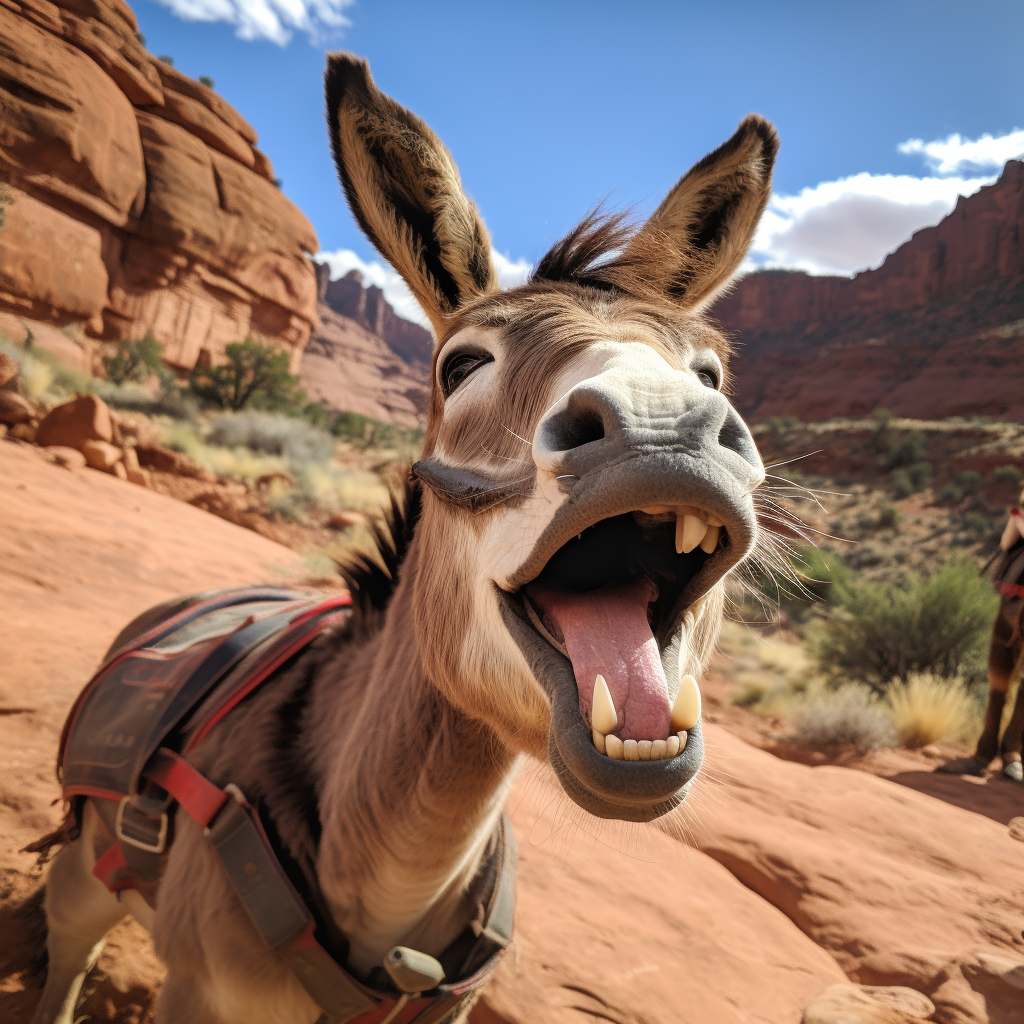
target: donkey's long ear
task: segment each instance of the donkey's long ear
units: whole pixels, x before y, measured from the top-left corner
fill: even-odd
[[[463,193],[458,171],[448,150],[422,121],[376,88],[366,61],[346,53],[329,54],[325,78],[327,113],[335,161],[350,207],[367,237],[405,280],[440,334],[445,319],[470,298],[498,289],[496,275],[491,262],[488,234],[474,204]]]
[[[756,114],[747,116],[731,139],[696,164],[674,187],[626,249],[624,262],[636,274],[644,274],[657,290],[688,307],[698,307],[710,301],[725,286],[745,256],[770,195],[772,172],[778,148],[777,134],[769,122]]]

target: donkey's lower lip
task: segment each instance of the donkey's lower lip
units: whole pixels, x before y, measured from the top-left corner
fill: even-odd
[[[688,733],[687,741],[677,756],[661,760],[643,761],[616,760],[599,752],[593,745],[590,727],[579,710],[579,693],[571,662],[544,638],[530,622],[522,596],[495,589],[504,623],[549,697],[551,710],[548,756],[564,790],[581,807],[598,817],[647,822],[666,813],[683,801],[690,783],[699,770],[703,760],[703,745],[699,721]]]

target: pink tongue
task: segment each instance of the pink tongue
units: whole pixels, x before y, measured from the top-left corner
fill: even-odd
[[[664,739],[669,735],[670,713],[666,680],[657,645],[647,619],[647,606],[653,592],[653,585],[645,578],[628,585],[585,593],[575,593],[542,587],[530,588],[529,596],[559,628],[572,663],[579,693],[581,714],[589,725],[596,675],[603,675],[608,685],[620,724],[615,732],[622,739]]]

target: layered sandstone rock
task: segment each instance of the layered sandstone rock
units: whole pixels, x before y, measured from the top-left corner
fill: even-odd
[[[150,56],[139,42],[135,14],[120,0],[0,0],[0,178],[13,197],[0,238],[0,309],[42,321],[85,324],[83,347],[89,349],[89,339],[127,340],[151,333],[165,345],[164,356],[171,365],[188,370],[204,352],[216,362],[227,344],[254,333],[290,350],[294,370],[316,318],[316,281],[309,255],[318,245],[309,221],[275,186],[270,161],[255,148],[256,132],[231,106],[211,90]]]
[[[739,350],[733,365],[737,403],[747,416],[795,415],[805,420],[864,415],[881,406],[902,415],[924,418],[959,415],[1024,416],[1024,365],[1018,357],[1024,333],[1024,162],[1008,161],[999,182],[957,202],[955,210],[937,226],[919,231],[878,268],[852,278],[814,277],[798,272],[770,271],[748,275],[712,311],[727,329],[738,334]]]
[[[300,366],[300,382],[309,397],[332,408],[351,411],[380,420],[408,426],[422,425],[429,397],[428,369],[420,363],[410,365],[392,351],[385,340],[355,321],[340,315],[321,302],[319,324],[305,349]]]

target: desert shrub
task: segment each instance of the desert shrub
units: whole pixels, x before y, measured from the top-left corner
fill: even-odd
[[[976,734],[979,724],[979,707],[961,681],[923,673],[910,675],[906,682],[897,683],[890,687],[886,695],[886,701],[901,745],[913,749],[919,748],[946,739],[968,740]]]
[[[930,485],[932,477],[932,466],[930,462],[926,461],[918,461],[911,465],[906,469],[913,487],[915,491],[923,490]]]
[[[903,586],[861,580],[844,582],[836,588],[836,604],[814,641],[815,652],[824,669],[833,676],[866,680],[880,692],[893,680],[907,680],[912,673],[930,672],[946,677],[961,676],[970,683],[984,679],[988,633],[999,601],[987,581],[979,577],[975,566],[968,561],[952,560],[929,577],[910,575]]]
[[[960,489],[965,493],[969,493],[979,487],[982,481],[982,474],[975,470],[965,470],[958,474],[956,482]]]
[[[963,491],[955,484],[949,483],[941,491],[939,496],[941,501],[952,504],[959,502],[963,497]]]
[[[171,67],[175,66],[174,65],[174,58],[169,55],[164,54],[156,56],[158,60]]]
[[[102,358],[102,365],[109,381],[119,386],[129,382],[140,383],[155,375],[162,376],[165,372],[161,357],[163,347],[150,333],[141,340],[115,343]]]
[[[272,411],[299,410],[305,403],[305,397],[298,385],[298,379],[289,372],[289,355],[269,345],[261,344],[251,337],[242,342],[230,344],[225,349],[226,362],[216,365],[197,365],[190,374],[189,387],[200,401],[216,408],[237,411],[250,406]]]
[[[986,540],[993,536],[997,531],[989,517],[977,512],[971,512],[964,516],[963,526],[965,530],[970,537],[977,540]]]
[[[890,474],[890,481],[893,491],[894,496],[899,500],[910,496],[915,490],[908,471],[904,469],[895,469]]]
[[[1021,471],[1014,465],[999,466],[994,470],[993,475],[994,480],[1001,483],[1019,484],[1022,478]]]
[[[286,456],[290,464],[303,464],[328,461],[333,454],[334,442],[330,435],[302,419],[255,411],[222,414],[213,420],[207,441],[212,444],[228,447],[245,447],[255,452]]]
[[[836,690],[821,692],[808,698],[796,711],[792,720],[792,735],[800,742],[817,745],[852,745],[860,749],[875,749],[896,745],[896,731],[884,707],[868,688],[858,684],[848,684]]]
[[[880,528],[887,529],[896,529],[903,516],[895,505],[885,505],[879,510],[877,523]]]
[[[211,90],[215,89],[215,81],[210,75],[201,75],[197,78],[199,82]]]

